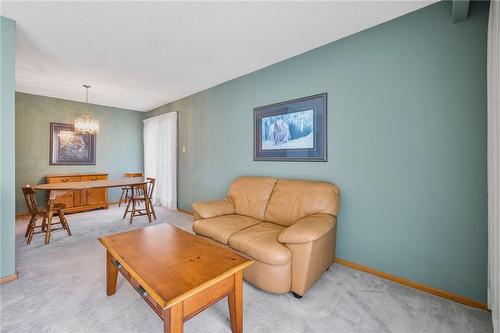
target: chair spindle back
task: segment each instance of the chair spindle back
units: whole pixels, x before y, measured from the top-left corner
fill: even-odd
[[[31,214],[37,214],[38,212],[37,204],[35,196],[36,192],[30,185],[22,186],[22,190],[28,210]]]
[[[152,196],[154,191],[156,179],[151,177],[147,177],[148,185],[148,194],[149,199],[152,199]]]

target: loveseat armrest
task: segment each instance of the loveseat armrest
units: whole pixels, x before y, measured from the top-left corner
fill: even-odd
[[[320,238],[333,228],[336,222],[336,217],[326,214],[316,214],[301,219],[281,232],[278,238],[278,241],[285,244],[299,244],[312,242]]]
[[[201,202],[197,202],[193,203],[193,210],[194,220],[204,219],[207,218],[225,215],[235,214],[235,207],[233,203],[228,197],[224,199],[211,201]]]

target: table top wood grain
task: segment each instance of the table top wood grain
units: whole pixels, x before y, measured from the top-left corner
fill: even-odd
[[[205,289],[250,265],[253,261],[231,251],[171,225],[166,223],[135,230],[102,237],[98,239],[118,262],[132,275],[160,306],[166,308],[184,300],[198,292]]]
[[[102,188],[121,187],[125,186],[138,185],[142,185],[147,183],[147,179],[141,178],[121,178],[123,179],[106,180],[84,181],[70,182],[66,182],[46,184],[40,184],[31,186],[36,190],[46,190],[50,191],[55,190],[64,190],[81,189]]]

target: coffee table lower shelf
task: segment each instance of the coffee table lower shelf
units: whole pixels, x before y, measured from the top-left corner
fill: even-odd
[[[243,315],[242,288],[243,284],[242,273],[242,269],[220,280],[201,290],[195,291],[189,296],[164,307],[157,302],[140,284],[113,256],[108,250],[106,268],[107,280],[106,287],[108,296],[115,294],[116,290],[118,270],[122,275],[129,282],[164,322],[164,333],[181,333],[183,330],[183,323],[223,298],[227,295],[232,333],[241,333],[243,330]]]

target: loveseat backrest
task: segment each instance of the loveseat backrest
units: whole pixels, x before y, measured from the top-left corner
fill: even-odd
[[[339,191],[338,187],[331,183],[325,182],[298,180],[286,179],[278,179],[275,185],[266,209],[264,220],[285,226],[290,226],[302,218],[315,214],[321,213],[336,216],[339,208]]]
[[[242,215],[249,216],[262,221],[267,221],[286,226],[290,226],[300,219],[310,215],[322,213],[336,216],[339,208],[339,189],[334,184],[326,182],[286,179],[278,179],[270,177],[244,176],[236,179],[230,186],[228,196],[235,206],[236,213]]]
[[[276,178],[268,177],[244,176],[236,179],[230,186],[228,195],[235,206],[236,213],[242,215],[249,216],[259,220],[264,220],[265,213],[268,202],[277,180]]]

